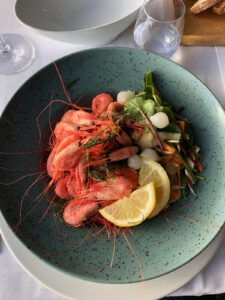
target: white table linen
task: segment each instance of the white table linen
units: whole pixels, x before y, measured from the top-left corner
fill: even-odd
[[[81,45],[76,45],[63,43],[46,38],[38,34],[34,31],[25,27],[16,20],[13,11],[13,0],[4,1],[0,0],[0,33],[18,33],[30,38],[36,49],[36,58],[30,67],[26,70],[20,73],[13,75],[0,75],[0,115],[10,99],[19,87],[33,74],[47,64],[67,54],[88,48]],[[183,47],[181,46],[171,59],[180,64],[193,73],[200,79],[214,92],[221,104],[225,107],[225,47]],[[38,300],[42,299],[55,300],[63,300],[64,298],[47,289],[29,275],[23,269],[12,256],[4,242],[2,240],[0,254],[0,299],[9,300],[13,299],[22,300]],[[192,280],[187,284],[172,294],[171,296],[191,295],[214,294],[225,293],[225,239],[210,264]],[[133,28],[133,24],[113,42],[111,46],[129,47],[136,48],[132,34]]]

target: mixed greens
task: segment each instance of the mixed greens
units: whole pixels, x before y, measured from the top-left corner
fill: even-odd
[[[164,167],[168,174],[171,184],[171,193],[170,202],[174,202],[182,196],[186,199],[189,192],[195,193],[193,186],[198,179],[203,180],[204,178],[197,175],[197,172],[203,172],[203,167],[200,161],[200,148],[194,142],[192,126],[190,121],[180,116],[180,112],[185,108],[180,107],[176,110],[170,105],[164,102],[155,85],[153,80],[153,76],[151,70],[144,76],[144,91],[135,96],[125,103],[123,112],[124,117],[135,121],[136,129],[142,129],[141,135],[137,130],[132,134],[132,138],[142,150],[148,148],[156,150],[160,156],[160,164]]]

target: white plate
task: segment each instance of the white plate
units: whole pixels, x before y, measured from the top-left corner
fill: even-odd
[[[131,24],[133,23],[137,15],[139,9],[143,1],[141,0],[62,0],[17,0],[15,4],[15,13],[18,19],[24,24],[32,28],[37,30],[42,34],[54,39],[79,44],[100,45],[108,43],[114,39]]]
[[[220,232],[220,233],[216,238],[200,255],[184,266],[166,275],[143,283],[143,282],[128,284],[102,284],[81,280],[59,271],[42,261],[25,247],[9,228],[0,212],[0,229],[1,227],[3,237],[8,247],[15,258],[29,274],[48,288],[68,298],[78,300],[85,299],[89,299],[91,294],[91,300],[122,300],[126,299],[133,300],[141,299],[141,296],[145,296],[148,295],[147,299],[158,299],[165,296],[179,288],[189,281],[204,268],[214,255],[218,248],[223,238],[224,230]]]

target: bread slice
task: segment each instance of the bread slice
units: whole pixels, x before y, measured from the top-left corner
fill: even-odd
[[[222,1],[220,0],[199,0],[190,8],[192,9],[190,9],[193,14],[197,14],[211,7],[220,2]]]
[[[213,12],[219,15],[224,15],[225,13],[225,0],[221,2],[220,2],[214,6],[213,7]]]

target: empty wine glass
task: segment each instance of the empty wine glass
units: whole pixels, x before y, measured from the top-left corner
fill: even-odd
[[[134,32],[134,39],[137,45],[141,48],[155,53],[163,56],[168,57],[172,56],[178,47],[180,43],[181,37],[183,32],[184,22],[185,6],[182,0],[145,0],[141,9],[138,16],[135,27]]]
[[[35,49],[32,43],[28,39],[17,34],[0,34],[0,74],[11,74],[19,72],[27,68],[32,62],[35,56]]]

